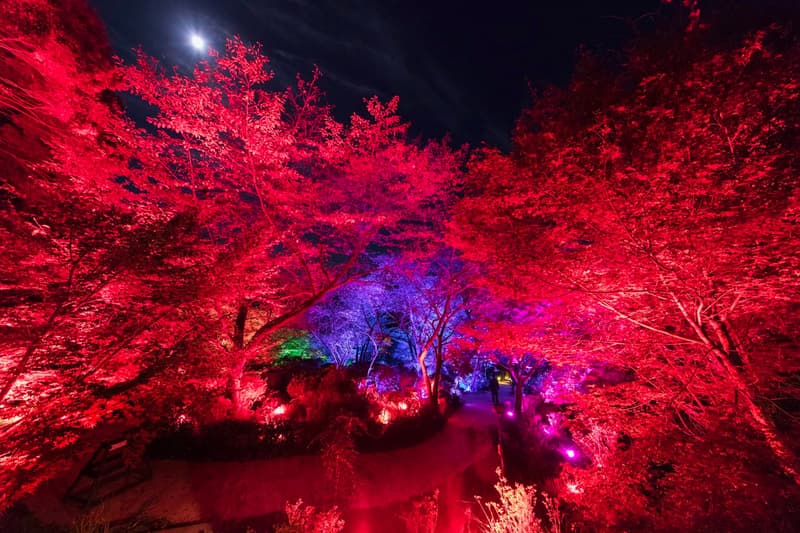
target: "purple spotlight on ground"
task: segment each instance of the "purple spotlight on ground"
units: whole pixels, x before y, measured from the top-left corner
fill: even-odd
[[[576,454],[575,450],[570,448],[571,449],[566,449],[565,454],[566,452],[567,457],[571,459],[575,458]]]

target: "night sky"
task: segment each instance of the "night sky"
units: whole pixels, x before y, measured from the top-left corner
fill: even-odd
[[[506,148],[514,120],[528,101],[529,87],[567,84],[580,47],[607,52],[621,49],[631,40],[631,21],[659,9],[659,0],[540,1],[369,0],[143,0],[124,2],[117,0],[90,0],[104,21],[115,51],[127,59],[137,44],[166,64],[189,66],[200,56],[187,44],[192,30],[204,35],[214,48],[221,48],[226,37],[236,34],[262,43],[275,71],[277,88],[291,84],[297,72],[307,76],[315,63],[325,75],[323,86],[339,120],[363,109],[362,99],[375,94],[383,98],[400,95],[402,115],[414,124],[413,132],[424,137],[440,137],[449,131],[456,142],[488,143]]]

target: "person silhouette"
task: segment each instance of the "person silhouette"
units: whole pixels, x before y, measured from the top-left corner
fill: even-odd
[[[494,405],[499,405],[499,383],[497,373],[495,369],[491,369],[489,375],[488,380],[489,388],[491,393],[492,401]]]

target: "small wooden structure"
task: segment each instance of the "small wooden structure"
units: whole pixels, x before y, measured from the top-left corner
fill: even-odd
[[[65,500],[71,500],[85,506],[93,506],[142,482],[150,477],[150,471],[143,467],[133,468],[124,460],[124,452],[128,449],[129,443],[128,439],[120,439],[113,441],[105,442],[98,448],[89,461],[83,468],[64,496]]]

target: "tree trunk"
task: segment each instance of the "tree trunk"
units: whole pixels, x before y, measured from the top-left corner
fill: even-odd
[[[373,344],[374,354],[370,361],[370,363],[366,373],[366,378],[370,378],[369,377],[374,367],[375,362],[380,354],[380,351],[377,344],[374,339],[370,338]]]
[[[32,340],[29,344],[25,352],[3,383],[0,389],[0,404],[3,401],[22,375],[26,372],[30,360],[36,351],[41,345],[45,338],[49,333],[61,311],[63,305],[59,304],[50,316],[36,339]]]
[[[722,350],[726,355],[729,361],[738,367],[741,367],[744,363],[738,348],[726,326],[717,318],[713,318],[708,321],[711,329],[717,337],[720,346]]]
[[[241,404],[241,382],[243,375],[245,366],[248,359],[244,351],[244,339],[248,308],[246,304],[241,304],[238,310],[234,326],[233,340],[236,357],[235,362],[229,371],[227,387],[227,393],[229,396],[232,404],[231,411],[231,416],[236,419],[244,410]]]
[[[426,393],[430,399],[431,396],[431,381],[425,363],[425,359],[428,353],[428,349],[427,347],[421,351],[418,357],[418,361],[423,378]]]
[[[699,320],[694,320],[674,293],[670,292],[672,298],[687,323],[691,326],[698,338],[710,351],[722,366],[738,398],[742,399],[750,417],[752,427],[761,433],[773,453],[783,472],[791,478],[796,485],[800,486],[800,474],[797,468],[797,457],[784,443],[771,420],[767,417],[760,406],[755,402],[751,389],[751,384],[757,381],[750,365],[744,365],[736,344],[732,342],[733,337],[731,328],[722,326],[715,318],[709,319],[711,329],[718,338],[718,342],[714,342]]]
[[[248,311],[248,308],[246,304],[241,304],[238,310],[237,315],[235,320],[233,340],[234,346],[236,350],[240,350],[244,348],[244,341],[245,329]]]
[[[763,437],[772,451],[783,472],[791,478],[796,485],[800,486],[800,473],[797,468],[797,457],[783,441],[774,424],[755,401],[752,384],[757,382],[757,378],[753,373],[752,368],[744,363],[730,334],[712,319],[711,328],[720,338],[720,344],[709,343],[713,353],[722,365],[737,394],[737,400],[741,399],[751,419],[751,424]],[[704,339],[709,340],[707,335]]]
[[[797,459],[794,453],[786,446],[781,438],[778,434],[774,424],[767,417],[760,406],[758,406],[746,390],[739,389],[740,397],[744,397],[744,403],[747,408],[753,420],[755,428],[761,432],[776,458],[784,473],[791,477],[796,485],[800,486],[800,474],[796,468]]]
[[[434,331],[432,336],[427,340],[418,357],[418,363],[419,363],[421,372],[423,376],[424,383],[429,399],[433,397],[431,378],[427,370],[425,363],[425,359],[430,350],[434,345],[435,340],[438,333],[441,322]]]
[[[439,387],[441,379],[441,371],[443,363],[443,354],[441,353],[441,349],[434,349],[436,359],[435,368],[431,390],[430,398],[432,407],[438,410],[439,408]]]
[[[743,376],[732,363],[728,355],[717,348],[713,348],[714,353],[724,366],[729,378],[733,383],[738,396],[743,402],[751,419],[751,425],[761,433],[773,453],[783,472],[791,478],[796,485],[800,486],[800,473],[797,468],[797,457],[786,445],[778,433],[774,424],[755,401],[748,385]],[[754,382],[756,376],[747,376],[749,382]]]
[[[241,383],[247,358],[240,355],[237,362],[230,370],[228,376],[227,391],[232,403],[231,410],[231,416],[238,419],[242,414],[244,410],[241,398]]]

